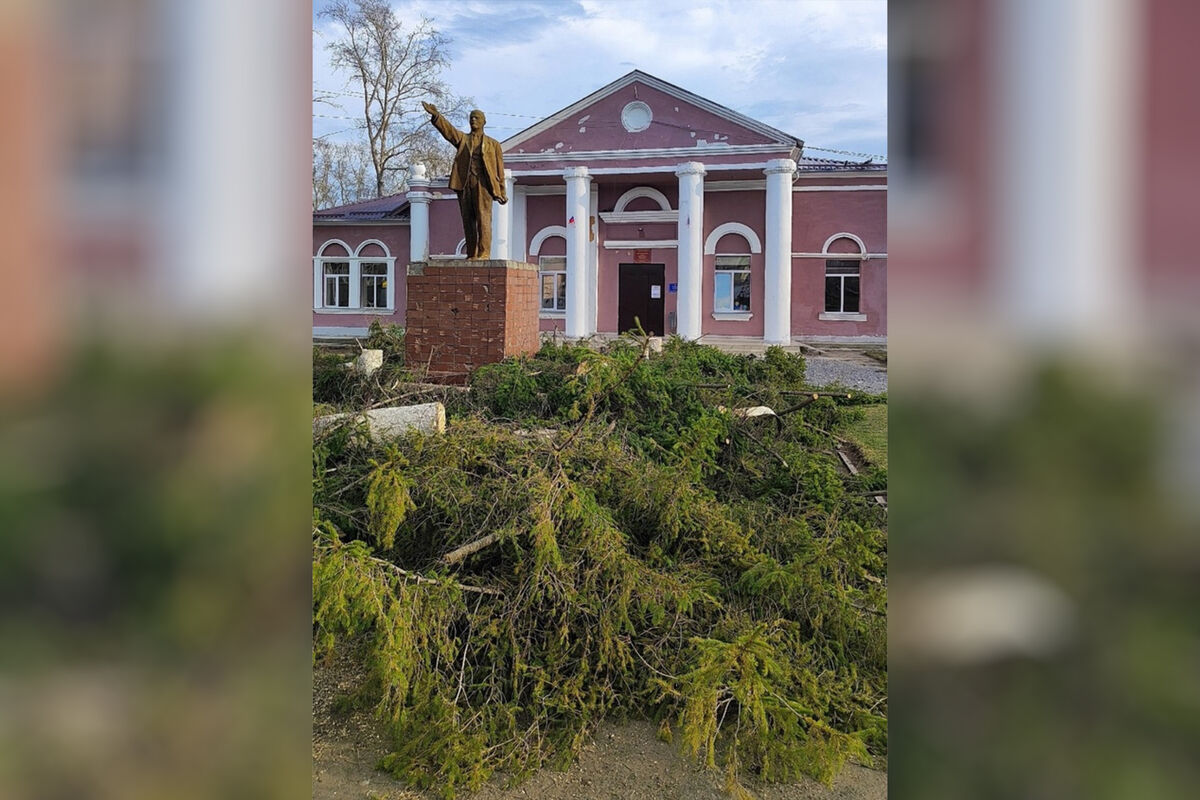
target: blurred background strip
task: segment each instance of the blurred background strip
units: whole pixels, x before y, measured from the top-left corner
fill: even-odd
[[[310,8],[285,1],[168,3],[151,0],[8,0],[0,5],[0,243],[0,313],[0,730],[0,793],[9,798],[298,797],[310,792],[311,601],[308,532],[311,523],[309,310],[304,290],[285,273],[309,258],[311,51]]]
[[[1200,483],[1200,277],[1195,251],[1196,209],[1191,190],[1200,178],[1200,96],[1195,84],[1200,5],[1179,0],[913,0],[890,3],[892,178],[889,195],[892,244],[890,446],[890,793],[896,797],[1188,797],[1200,780],[1200,617],[1200,516],[1196,488]]]

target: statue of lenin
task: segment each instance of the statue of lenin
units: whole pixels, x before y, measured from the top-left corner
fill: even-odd
[[[490,259],[492,202],[507,203],[502,152],[499,142],[483,133],[486,118],[483,112],[477,109],[471,111],[469,117],[470,133],[465,133],[454,128],[433,104],[423,102],[422,106],[431,116],[431,122],[441,135],[457,150],[449,181],[449,188],[457,192],[464,229],[466,255],[468,259]]]

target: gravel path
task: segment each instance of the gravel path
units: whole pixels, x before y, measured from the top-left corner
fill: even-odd
[[[806,356],[806,378],[809,385],[819,387],[836,384],[868,393],[875,394],[887,391],[888,384],[886,367],[882,364],[868,365],[838,358]]]

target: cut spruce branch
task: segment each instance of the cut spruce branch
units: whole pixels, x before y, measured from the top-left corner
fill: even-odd
[[[454,550],[442,557],[442,563],[448,565],[453,565],[463,560],[473,554],[485,548],[499,540],[501,536],[499,532],[495,532],[473,541]]]
[[[841,392],[827,392],[796,390],[781,390],[779,393],[783,395],[809,396],[814,400],[820,397],[826,397],[846,399],[853,399],[853,393]]]
[[[411,580],[419,584],[442,585],[444,581],[431,578],[404,569],[384,559],[368,555],[367,559],[371,562],[406,579]],[[485,595],[503,597],[503,592],[495,588],[473,586],[456,582],[451,584],[463,591]],[[322,547],[325,549],[335,550],[341,547],[340,542]]]
[[[737,433],[745,436],[749,438],[777,459],[787,469],[789,465],[786,459],[760,439],[747,430],[743,427],[737,429]]]

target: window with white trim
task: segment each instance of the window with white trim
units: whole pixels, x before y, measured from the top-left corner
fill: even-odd
[[[826,260],[825,285],[825,312],[830,313],[860,313],[860,260],[838,259]]]
[[[548,313],[565,312],[567,295],[566,286],[566,258],[562,256],[539,256],[539,275],[541,299],[541,311]]]
[[[718,313],[751,312],[751,280],[749,255],[717,255],[715,259],[714,302],[713,312]]]
[[[348,308],[350,304],[350,262],[343,262],[330,261],[322,262],[324,278],[324,304],[327,307]]]
[[[362,308],[387,309],[388,266],[386,262],[363,262],[360,267],[361,273],[360,303]]]
[[[314,310],[389,313],[395,308],[395,259],[381,241],[372,239],[360,243],[355,251],[339,239],[331,239],[320,248],[313,260],[314,278]]]

